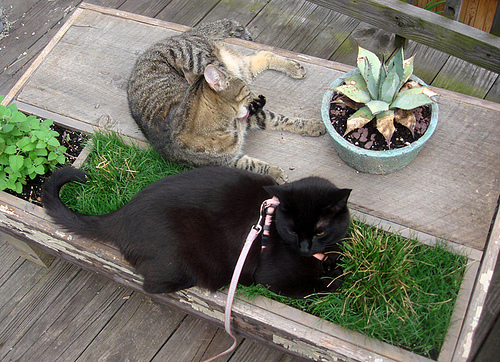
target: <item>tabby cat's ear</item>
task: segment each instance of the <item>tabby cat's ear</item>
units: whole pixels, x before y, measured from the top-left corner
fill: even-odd
[[[227,85],[226,78],[222,71],[221,71],[215,66],[211,64],[205,68],[204,75],[205,79],[209,85],[212,89],[218,92],[221,91],[225,89]]]
[[[192,72],[187,69],[188,68],[183,67],[183,73],[189,85],[193,85],[196,80],[197,76]]]

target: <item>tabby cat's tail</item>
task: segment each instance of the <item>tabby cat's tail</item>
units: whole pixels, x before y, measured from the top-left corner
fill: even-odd
[[[86,215],[70,210],[61,200],[59,194],[63,185],[74,180],[82,183],[87,182],[87,174],[81,170],[70,166],[66,166],[53,172],[50,178],[43,184],[42,202],[47,214],[52,217],[55,223],[67,230],[88,238],[101,238],[99,226],[102,216],[96,215]]]

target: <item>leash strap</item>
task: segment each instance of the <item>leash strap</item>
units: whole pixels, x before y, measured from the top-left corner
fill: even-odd
[[[271,199],[265,200],[261,205],[259,221],[254,225],[253,225],[247,237],[244,245],[238,259],[231,281],[226,300],[224,326],[225,324],[225,331],[233,338],[233,343],[231,347],[225,351],[205,361],[205,362],[212,361],[233,351],[236,347],[238,342],[231,329],[231,317],[232,307],[237,286],[244,264],[254,240],[256,239],[259,234],[263,229],[262,223],[266,209],[272,206],[273,210],[279,205],[279,201],[275,196]],[[272,218],[266,218],[265,224],[270,223]]]

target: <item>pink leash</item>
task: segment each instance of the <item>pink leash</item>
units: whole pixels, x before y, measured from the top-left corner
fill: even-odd
[[[238,342],[231,330],[231,315],[233,302],[239,278],[243,268],[246,259],[254,240],[256,239],[260,232],[264,229],[264,235],[269,235],[269,229],[274,211],[279,204],[278,198],[274,197],[271,199],[265,200],[261,205],[259,221],[254,225],[253,225],[247,237],[244,245],[237,262],[230,284],[227,296],[225,310],[225,331],[232,337],[234,342],[230,348],[214,357],[212,357],[204,362],[212,361],[233,351],[236,347]],[[261,225],[264,213],[267,209],[267,211],[264,223],[264,228]]]

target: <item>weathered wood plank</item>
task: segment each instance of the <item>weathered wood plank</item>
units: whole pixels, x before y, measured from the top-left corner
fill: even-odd
[[[69,17],[71,13],[82,0],[56,0],[48,2],[44,1],[15,1],[10,0],[5,2],[2,7],[10,19],[11,26],[9,31],[9,35],[1,40],[0,53],[0,64],[6,64],[6,68],[0,69],[0,94],[6,94],[9,89],[14,85],[18,78],[29,66],[40,51],[46,46],[48,42],[54,35],[63,22]]]
[[[492,329],[488,332],[490,332],[485,339],[483,344],[479,346],[480,348],[478,352],[474,357],[474,361],[495,361],[498,357],[499,353],[500,339],[500,319],[497,318],[494,322]]]
[[[464,322],[474,289],[476,278],[480,264],[479,260],[470,260],[460,290],[459,295],[456,301],[454,310],[450,320],[450,325],[444,342],[439,354],[438,361],[453,361],[454,355],[458,345],[464,342],[460,337],[460,335],[463,330],[467,330],[471,331],[470,326],[464,326]]]
[[[500,76],[497,76],[495,83],[494,83],[489,91],[484,99],[500,103]]]
[[[359,24],[359,20],[351,18],[336,12],[330,11],[324,21],[317,25],[316,32],[309,40],[310,42],[307,46],[302,49],[298,48],[294,49],[294,51],[326,59],[331,59],[332,56],[340,46],[342,44],[348,39],[349,35]],[[315,9],[314,14],[323,13],[323,11],[319,7]]]
[[[224,351],[232,345],[232,339],[226,335],[224,340],[218,339],[222,343],[213,347],[211,350],[213,354],[209,356],[206,352],[209,346],[213,343],[212,340],[220,329],[215,326],[194,316],[188,316],[177,330],[175,334],[163,345],[161,349],[152,361],[201,361],[212,357]],[[231,355],[220,358],[227,361]],[[189,348],[186,348],[186,341],[189,341]],[[242,339],[239,337],[240,343]]]
[[[412,40],[419,42],[495,72],[500,72],[500,39],[482,31],[400,1],[380,0],[362,0],[354,2],[347,0],[307,0],[358,19]]]
[[[296,40],[303,38],[308,33],[307,24],[314,25],[317,21],[309,17],[313,11],[317,6],[307,2],[296,1],[288,2],[285,0],[271,0],[250,23],[250,28],[256,42],[270,45],[281,48],[289,49],[297,44],[300,46],[302,40]],[[295,43],[292,46],[291,42]]]
[[[203,19],[201,23],[206,23],[226,18],[234,19],[245,25],[249,26],[249,24],[254,17],[261,12],[264,7],[271,0],[246,0],[240,1],[226,0],[222,0],[217,3]]]
[[[83,272],[79,269],[65,262],[58,261],[50,270],[40,270],[39,273],[44,276],[35,287],[39,290],[48,290],[42,297],[34,296],[40,303],[40,309],[35,306],[30,308],[30,313],[25,318],[33,324],[27,328],[23,328],[23,325],[12,325],[8,326],[14,330],[10,331],[18,337],[6,358],[13,360],[27,360],[27,356],[36,349],[47,347],[43,345],[52,337],[52,329],[47,330],[47,324],[51,325],[57,322],[60,316],[69,305],[73,306],[73,302],[84,284],[87,283],[92,274],[87,272]],[[22,314],[28,309],[26,298],[32,298],[28,296],[19,302],[16,307],[9,316],[12,317]],[[64,279],[56,283],[50,282],[52,275],[57,275],[64,274],[73,275],[74,278]],[[74,306],[79,305],[80,301],[75,301]]]
[[[464,327],[461,332],[459,342],[455,351],[454,356],[454,361],[463,360],[467,360],[473,350],[473,338],[480,320],[484,313],[484,308],[490,286],[500,252],[500,213],[497,213],[492,228],[483,260],[482,260],[478,276],[470,303],[464,321]],[[474,348],[476,350],[477,344]]]
[[[5,357],[14,360],[67,360],[76,360],[95,337],[116,313],[125,302],[122,298],[131,292],[127,289],[103,279],[60,260],[50,271],[44,271],[40,284],[40,289],[48,291],[43,298],[37,295],[26,298],[16,304],[16,309],[11,313],[12,318],[19,319],[19,315],[25,315],[27,310],[26,303],[41,302],[33,306],[32,311],[24,318],[32,323],[29,328],[10,324],[6,326],[2,321],[2,327],[8,327],[12,334],[18,336],[12,340],[13,347]],[[76,273],[75,277],[68,282],[46,283],[44,279],[50,280],[60,275],[71,275]],[[70,273],[59,272],[58,268],[67,269]]]
[[[440,70],[436,77],[432,82],[434,86],[447,89],[453,88],[454,91],[471,95],[480,98],[485,98],[486,94],[492,89],[498,76],[496,73],[466,62],[458,58],[450,57]]]
[[[202,361],[217,355],[223,351],[231,347],[233,341],[231,337],[226,333],[224,329],[218,328],[216,333],[212,339],[210,344],[201,357]],[[219,358],[222,361],[227,361],[231,359],[231,355],[227,355]],[[236,337],[241,346],[242,337],[238,334],[234,336]],[[237,362],[234,358],[233,361]]]
[[[20,257],[15,248],[14,248],[2,238],[0,238],[0,255],[3,261],[0,265],[0,286],[6,280],[10,277],[11,272],[11,268],[14,263],[20,264],[25,260]]]
[[[411,40],[409,40],[404,50],[404,57],[407,58],[411,56],[415,56],[414,63],[414,74],[416,75],[429,85],[433,85],[432,83],[442,68],[450,57],[448,54]],[[456,88],[453,85],[452,90],[456,92]]]
[[[410,40],[405,47],[405,57],[415,55],[414,68],[414,73],[428,84],[461,93],[487,99],[494,102],[500,102],[500,87],[495,81],[499,75],[495,73],[466,62],[423,44]],[[355,66],[358,44],[377,53],[382,53],[387,56],[389,49],[380,48],[379,39],[369,36],[359,39],[362,29],[369,27],[367,23],[360,23],[343,42],[336,49],[332,55],[327,56],[311,53],[311,55],[324,57],[339,62]]]
[[[181,325],[186,315],[178,311],[153,302],[142,294],[129,291],[129,295],[124,297],[124,304],[106,325],[95,337],[85,350],[77,357],[83,360],[94,361],[101,359],[110,360],[151,360],[168,339]],[[155,324],[155,328],[150,327]],[[157,324],[159,320],[163,321]]]
[[[124,266],[116,265],[112,260],[111,263],[118,268],[119,272],[114,274],[109,272],[110,268],[106,269],[107,264],[100,260],[103,254],[104,246],[95,247],[95,245],[89,245],[89,243],[85,241],[79,240],[77,244],[73,245],[76,249],[74,250],[70,250],[66,248],[61,244],[51,242],[46,245],[47,248],[55,248],[57,254],[62,255],[64,254],[68,259],[75,258],[71,261],[81,265],[85,265],[91,269],[94,268],[94,271],[101,272],[101,274],[105,275],[121,283],[128,285],[140,285],[140,279],[132,273],[133,274],[125,274],[128,276],[126,278],[119,275],[122,272],[128,273],[129,272],[124,270]],[[325,66],[324,62],[320,60],[301,56],[292,54],[290,55],[296,57],[303,61],[306,61],[308,65],[319,66],[321,63],[321,66]],[[476,101],[472,101],[466,98],[465,97],[465,101],[480,109],[485,105],[487,109],[499,111],[494,108],[486,102],[483,105],[482,103],[478,104]],[[279,143],[280,141],[282,146],[294,140],[293,138],[289,138],[287,134],[280,134],[277,135]],[[447,93],[446,97],[450,104],[454,101],[464,102],[464,98],[456,95],[450,97]],[[13,220],[12,219],[7,223],[9,230],[14,230],[17,232],[23,228],[21,227],[20,229],[19,224],[12,224]],[[266,89],[266,87],[273,87],[277,84],[275,79],[274,81],[272,77],[270,79],[266,79],[266,83],[268,82],[271,84],[267,84],[261,89]],[[281,99],[279,103],[286,105],[287,99]],[[33,238],[33,234],[29,233],[24,237]],[[245,321],[244,319],[238,323],[242,323],[241,326],[245,326]],[[306,146],[312,139],[305,139]],[[250,47],[260,46],[253,44],[248,44],[249,48]],[[2,212],[7,211],[8,216],[9,214],[8,209],[2,208]],[[35,238],[31,241],[38,242],[39,238]],[[88,253],[86,247],[89,246],[90,254]],[[288,343],[278,340],[278,342],[283,344]],[[300,109],[295,109],[295,111],[299,112],[303,111]],[[279,158],[283,160],[283,153]],[[269,338],[269,335],[267,335],[262,337],[262,338],[266,337]],[[206,312],[210,313],[210,307]],[[306,148],[311,147],[310,143]],[[257,330],[257,334],[262,332]],[[315,77],[319,78],[317,73]],[[285,93],[288,91],[285,87]],[[312,144],[312,147],[315,147],[315,144]],[[108,79],[114,79],[111,77],[107,78]],[[306,111],[307,114],[310,111]],[[92,259],[94,256],[96,259]],[[106,272],[102,272],[103,269]],[[125,270],[127,270],[126,265]],[[178,302],[181,304],[183,302]],[[87,26],[91,24],[89,23]],[[51,56],[54,54],[50,54]],[[265,140],[268,141],[269,139]],[[17,225],[14,227],[12,226]]]
[[[245,340],[232,356],[231,361],[244,362],[253,362],[257,360],[261,361],[272,362],[288,362],[297,361],[296,359],[289,356],[284,356],[278,351],[269,347],[262,347]]]
[[[33,285],[29,285],[29,289],[25,288],[21,288],[14,294],[10,294],[14,297],[2,310],[2,316],[5,310],[10,312],[2,319],[0,334],[0,340],[3,344],[0,353],[0,359],[5,360],[18,358],[12,357],[18,352],[24,352],[14,347],[35,322],[39,318],[45,313],[45,309],[49,307],[64,288],[68,281],[75,277],[79,269],[67,263],[58,263],[54,265],[55,272],[44,275]],[[10,283],[15,283],[14,278]]]
[[[475,356],[478,354],[489,354],[496,348],[500,347],[500,341],[494,341],[496,337],[500,338],[500,331],[495,332],[500,326],[500,318],[496,318],[500,313],[500,258],[497,257],[496,263],[490,286],[483,306],[483,310],[475,333],[473,339],[470,356]],[[487,358],[478,356],[476,361],[485,361],[494,360],[494,358]],[[488,341],[488,339],[493,339],[493,341]],[[485,342],[483,347],[482,345],[484,340]]]
[[[173,0],[155,17],[158,19],[164,20],[192,27],[197,25],[209,12],[218,2],[220,0],[208,0],[200,2],[190,2],[183,0]]]
[[[0,233],[0,238],[5,240],[17,250],[20,256],[24,258],[42,266],[48,267],[53,262],[54,257],[36,248],[31,247],[28,245],[7,234]]]
[[[144,16],[155,17],[172,1],[170,0],[154,0],[142,1],[128,0],[119,5],[118,9],[142,15]]]
[[[127,294],[126,289],[86,271],[80,270],[76,276],[43,312],[43,314],[16,345],[15,355],[21,360],[41,360],[54,361],[70,351],[76,355],[84,350],[103,326],[107,324],[114,314],[123,304],[122,296]],[[51,269],[48,274],[55,273]]]
[[[20,259],[11,270],[6,271],[0,280],[2,283],[2,289],[5,295],[11,296],[8,298],[4,298],[0,299],[0,321],[2,321],[2,327],[0,332],[1,334],[4,330],[3,322],[8,320],[9,316],[16,307],[17,303],[23,299],[26,294],[37,284],[42,275],[36,273],[43,267],[36,264]],[[20,270],[21,265],[25,265],[24,270]]]
[[[257,42],[302,53],[324,58],[328,58],[343,41],[348,37],[352,30],[359,22],[344,15],[308,3],[273,0],[264,7],[248,25]],[[283,13],[287,13],[287,17],[279,16]]]
[[[22,74],[12,88],[9,93],[8,94],[7,92],[2,104],[7,104],[11,102],[12,98],[9,94],[10,93],[15,93],[19,91],[18,86],[22,84],[30,77],[32,73],[44,59],[47,54],[52,48],[56,44],[57,44],[61,37],[72,24],[72,20],[79,16],[80,9],[77,9],[68,20],[62,27],[62,29],[59,29],[52,39],[48,42],[42,52],[40,52],[36,58],[31,64],[29,68]]]

